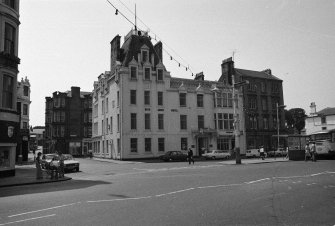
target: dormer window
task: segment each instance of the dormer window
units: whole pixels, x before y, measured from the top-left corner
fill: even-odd
[[[157,72],[157,80],[159,81],[163,81],[163,69],[158,69]]]
[[[133,66],[131,66],[130,70],[131,68],[131,79],[132,79],[136,80],[137,78],[137,67]]]
[[[142,55],[141,53],[142,57],[142,62],[148,62],[149,60],[149,52],[147,50],[143,50],[141,51]]]
[[[146,80],[150,80],[151,76],[151,71],[149,67],[148,67],[144,69],[144,79]]]

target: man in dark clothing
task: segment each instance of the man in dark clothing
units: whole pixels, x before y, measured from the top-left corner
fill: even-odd
[[[193,153],[193,151],[190,147],[188,153],[188,160],[190,165],[192,160],[193,164],[194,164]]]

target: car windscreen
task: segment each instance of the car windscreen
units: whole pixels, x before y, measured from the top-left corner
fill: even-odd
[[[70,155],[64,155],[63,158],[64,156],[64,160],[73,160],[73,157]]]

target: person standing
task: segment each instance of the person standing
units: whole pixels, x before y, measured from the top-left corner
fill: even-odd
[[[306,142],[305,151],[305,161],[309,161],[308,160],[311,156],[309,144],[307,143]]]
[[[193,153],[193,151],[190,147],[188,153],[188,160],[190,165],[192,160],[193,164],[194,164]]]
[[[263,161],[265,157],[264,149],[264,146],[260,146],[260,150],[259,148],[261,158],[262,158]]]
[[[59,165],[58,170],[59,176],[60,178],[64,178],[64,154],[63,156],[62,152],[59,151],[58,153],[59,157]]]
[[[43,179],[43,177],[41,165],[41,152],[38,152],[35,164],[36,164],[36,179]]]
[[[312,145],[310,152],[311,150],[311,158],[313,162],[316,162],[316,149],[315,142],[313,142]]]

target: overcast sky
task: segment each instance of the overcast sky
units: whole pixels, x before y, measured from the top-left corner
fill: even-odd
[[[317,110],[335,106],[335,0],[222,0],[194,0],[190,1],[174,0],[108,0],[114,5],[134,23],[134,16],[129,10],[134,12],[136,2],[139,29],[150,30],[149,34],[163,42],[163,48],[182,64],[188,65],[194,73],[204,72],[206,80],[218,80],[221,74],[221,61],[231,56],[234,50],[235,67],[239,68],[259,71],[270,68],[275,76],[283,80],[284,99],[287,109],[299,107],[305,109],[308,114],[310,102],[316,102]],[[119,14],[115,16],[115,9],[105,0],[20,0],[19,56],[20,60],[18,79],[27,76],[31,85],[30,126],[45,125],[45,97],[56,91],[66,92],[72,86],[80,86],[82,91],[93,91],[93,82],[97,80],[97,76],[110,68],[110,41],[117,35],[124,37],[133,26]],[[191,73],[182,68],[165,53],[163,62],[172,76],[192,79]]]

